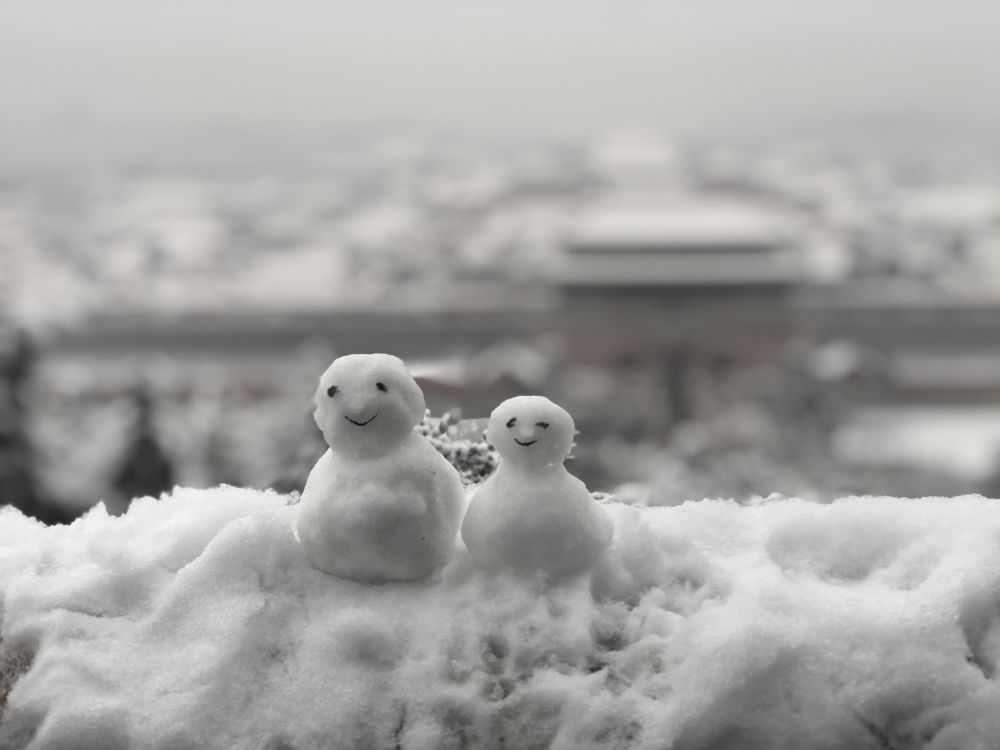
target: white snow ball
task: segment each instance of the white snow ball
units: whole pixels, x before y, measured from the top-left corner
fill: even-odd
[[[496,448],[503,460],[515,464],[537,467],[563,462],[571,451],[575,433],[575,426],[572,418],[566,410],[542,396],[518,396],[505,401],[492,412],[486,433],[489,443]]]
[[[310,563],[322,571],[347,579],[373,584],[424,579],[442,567],[452,554],[464,501],[461,479],[456,470],[436,451],[427,439],[413,430],[425,412],[422,392],[399,359],[386,354],[348,355],[337,359],[321,377],[315,417],[330,447],[310,471],[298,509],[297,533]]]
[[[350,354],[336,359],[320,378],[315,397],[314,418],[328,444],[337,452],[366,456],[380,453],[404,439],[421,420],[425,412],[424,395],[399,358],[386,354]]]
[[[502,457],[497,471],[478,488],[470,501],[462,526],[462,539],[476,565],[488,570],[542,571],[553,579],[583,572],[595,563],[610,543],[614,531],[612,522],[581,481],[570,474],[563,463],[572,445],[574,430],[573,421],[565,410],[542,396],[521,396],[504,401],[491,415],[487,436]]]

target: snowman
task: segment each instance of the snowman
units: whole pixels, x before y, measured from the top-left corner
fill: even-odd
[[[302,494],[297,524],[298,538],[312,566],[341,577],[367,583],[420,580],[430,575],[448,560],[459,527],[464,495],[458,472],[424,438],[413,431],[425,413],[424,395],[399,358],[387,354],[353,354],[337,358],[321,377],[315,398],[314,418],[330,448],[313,467]]]
[[[594,500],[584,484],[565,469],[564,462],[572,447],[575,431],[573,419],[564,409],[542,396],[519,396],[503,402],[492,412],[486,437],[500,454],[500,464],[496,472],[477,491],[471,501],[460,533],[476,565],[489,570],[505,569],[541,570],[553,579],[587,570],[607,548],[613,535],[613,524],[605,512]]]

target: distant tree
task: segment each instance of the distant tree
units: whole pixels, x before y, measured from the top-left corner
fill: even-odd
[[[131,393],[135,409],[135,420],[123,456],[113,477],[113,486],[123,501],[122,511],[126,509],[131,500],[138,497],[157,496],[173,488],[175,481],[175,473],[173,463],[160,444],[154,428],[154,406],[153,399],[147,387],[139,386]]]
[[[238,462],[234,459],[235,447],[229,433],[230,426],[220,412],[211,427],[206,440],[204,450],[204,462],[209,474],[210,481],[214,484],[226,484],[234,486],[243,486],[244,480]]]
[[[0,505],[12,505],[28,515],[49,524],[69,521],[72,517],[43,495],[36,473],[36,454],[29,435],[29,410],[27,390],[33,374],[36,357],[35,347],[30,336],[22,330],[8,330],[0,343]]]
[[[267,484],[270,488],[282,493],[301,492],[311,469],[327,447],[311,415],[309,413],[290,425],[284,425],[280,434],[281,438],[274,447],[280,458],[279,464],[276,468],[276,476]]]
[[[38,491],[34,475],[32,450],[27,438],[22,416],[12,405],[8,393],[4,392],[0,397],[0,478],[0,503],[16,507],[28,515],[37,516],[39,503]],[[6,391],[6,383],[2,387]]]

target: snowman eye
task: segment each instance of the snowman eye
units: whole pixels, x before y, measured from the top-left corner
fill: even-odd
[[[512,428],[516,422],[516,417],[512,417],[506,424],[507,429],[508,428]]]
[[[550,425],[546,422],[541,421],[536,423],[536,426],[540,427],[543,429],[548,429]]]
[[[337,391],[338,390],[336,385],[332,385],[326,390],[327,394],[330,398],[334,397]]]
[[[387,392],[387,388],[385,384],[381,382],[376,382],[376,387],[379,391],[383,392]]]

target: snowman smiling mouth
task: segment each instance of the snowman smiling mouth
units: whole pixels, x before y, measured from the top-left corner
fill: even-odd
[[[514,437],[515,442],[519,445],[525,447],[535,444],[537,442],[537,438],[532,440],[524,442]]]
[[[345,415],[345,419],[351,423],[357,426],[365,426],[374,420],[378,415],[378,411],[368,419],[364,421],[357,421]]]

